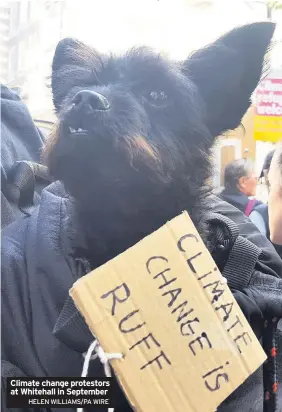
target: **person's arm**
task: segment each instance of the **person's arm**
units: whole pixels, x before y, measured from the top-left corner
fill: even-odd
[[[254,212],[253,210],[249,216],[249,217],[252,222],[259,230],[265,237],[267,233],[265,223],[262,216],[261,215],[258,211],[254,210]]]

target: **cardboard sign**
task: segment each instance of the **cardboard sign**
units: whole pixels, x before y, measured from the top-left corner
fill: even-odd
[[[261,82],[255,93],[255,107],[256,111],[254,121],[254,136],[256,140],[259,140],[273,142],[278,142],[282,137],[282,79],[274,79],[268,78]]]
[[[219,404],[265,361],[266,357],[260,345],[187,213],[185,212],[125,252],[76,282],[70,292],[73,300],[106,353],[118,352],[124,355],[123,359],[110,361],[115,373],[128,399],[136,411],[149,412],[214,412]]]

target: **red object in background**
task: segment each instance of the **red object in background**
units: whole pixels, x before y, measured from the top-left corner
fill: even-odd
[[[261,116],[282,116],[282,79],[274,79],[268,78],[263,80],[260,84],[256,90],[255,95],[255,105],[256,115]]]

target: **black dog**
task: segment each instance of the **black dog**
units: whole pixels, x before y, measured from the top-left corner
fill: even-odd
[[[5,332],[2,337],[2,373],[4,377],[35,376],[80,376],[84,360],[83,355],[94,338],[69,297],[69,290],[77,279],[128,248],[184,210],[188,211],[209,248],[213,251],[212,224],[204,225],[205,213],[214,207],[209,198],[208,180],[210,176],[210,149],[216,137],[226,130],[237,127],[250,104],[250,97],[262,74],[265,55],[273,35],[274,25],[269,23],[257,23],[233,31],[183,62],[171,62],[147,49],[133,50],[123,57],[105,57],[77,41],[67,39],[58,44],[53,63],[52,83],[54,102],[59,120],[54,136],[49,141],[45,153],[53,177],[62,181],[70,196],[66,196],[62,183],[56,182],[43,191],[38,205],[28,218],[21,219],[6,228],[2,237],[2,319]],[[242,308],[247,300],[245,315],[262,321],[262,313],[271,311],[271,316],[281,316],[281,280],[274,276],[282,268],[266,245],[246,290],[243,282],[235,293],[242,297],[238,302]],[[260,370],[219,408],[222,412],[255,410],[261,412],[263,408],[263,381]],[[101,362],[95,361],[90,363],[89,376],[95,377],[104,376]],[[120,392],[117,396],[117,412],[132,410]],[[252,238],[254,230],[246,221],[240,226],[248,227]],[[216,263],[224,265],[224,259],[215,259]],[[257,234],[262,245],[267,240]],[[243,262],[249,264],[247,257]],[[6,397],[5,387],[2,393]]]
[[[122,57],[105,56],[77,41],[70,39],[62,40],[57,47],[53,63],[52,82],[53,99],[59,120],[57,130],[47,146],[45,154],[52,176],[63,181],[66,188],[75,199],[78,215],[88,236],[87,247],[93,268],[98,266],[122,252],[184,210],[188,211],[208,246],[210,240],[201,219],[209,207],[207,200],[207,180],[211,176],[209,156],[215,137],[227,130],[236,128],[250,104],[250,97],[260,79],[264,65],[264,58],[276,26],[270,23],[256,23],[232,31],[211,45],[195,53],[184,62],[172,62],[146,48],[133,49]]]

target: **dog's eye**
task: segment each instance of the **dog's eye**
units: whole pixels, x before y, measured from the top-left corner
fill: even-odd
[[[151,93],[150,91],[149,98],[150,100],[155,103],[159,102],[163,102],[167,99],[167,95],[162,91],[152,91]]]

